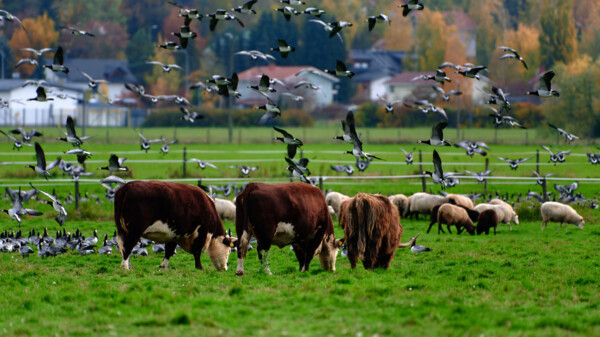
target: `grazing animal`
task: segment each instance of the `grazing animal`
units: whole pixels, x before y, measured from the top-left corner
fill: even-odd
[[[437,214],[438,226],[438,232],[443,230],[441,225],[446,224],[448,232],[451,234],[450,226],[454,224],[457,228],[457,234],[461,234],[463,230],[466,230],[469,234],[474,235],[475,229],[473,222],[477,220],[479,213],[478,211],[470,210],[463,207],[447,203],[440,206]]]
[[[509,209],[505,205],[501,204],[479,203],[481,204],[476,205],[474,209],[482,213],[484,210],[491,209],[497,213],[499,221],[508,225],[510,230],[512,230],[510,223],[511,221],[518,225],[518,215],[510,210],[513,208]]]
[[[268,256],[271,246],[275,245],[281,248],[288,245],[292,245],[299,264],[300,272],[308,271],[311,260],[315,255],[319,255],[319,259],[323,269],[335,271],[335,263],[338,251],[344,240],[335,240],[332,220],[323,193],[317,188],[307,183],[288,183],[278,184],[250,183],[245,188],[236,198],[236,233],[240,236],[237,249],[238,261],[236,275],[244,275],[243,262],[246,256],[250,239],[254,235],[257,241],[258,256],[265,273],[272,274],[268,265]]]
[[[407,197],[403,194],[396,194],[394,195],[388,196],[388,198],[392,204],[394,204],[398,209],[400,217],[405,217],[409,210],[409,204],[408,197]]]
[[[571,206],[557,202],[553,202],[549,201],[542,204],[540,210],[542,217],[542,221],[541,230],[544,230],[547,226],[548,221],[559,222],[560,224],[557,230],[559,230],[562,226],[565,222],[565,231],[567,231],[567,224],[572,224],[576,225],[581,229],[583,229],[585,223],[583,217],[578,214]]]
[[[343,204],[340,210],[340,225],[344,230],[348,255],[352,269],[356,268],[357,260],[361,260],[365,269],[388,268],[398,247],[411,247],[417,237],[404,244],[400,243],[403,232],[397,208],[384,195],[359,193]]]
[[[327,193],[325,197],[326,201],[326,204],[330,206],[334,209],[336,215],[339,215],[339,210],[342,203],[348,199],[350,199],[350,197],[338,192],[337,192],[332,191]]]
[[[160,267],[166,269],[170,258],[175,253],[175,249],[178,244],[186,251],[194,255],[196,269],[202,269],[200,258],[202,251],[207,250],[210,259],[217,270],[227,270],[227,262],[232,247],[234,247],[237,239],[227,236],[213,202],[207,194],[198,187],[181,183],[153,181],[132,181],[121,186],[115,193],[114,208],[114,217],[117,229],[117,242],[119,250],[123,257],[121,267],[125,269],[131,269],[130,255],[134,247],[142,237],[161,243],[165,243],[165,257]]]
[[[477,235],[484,233],[488,235],[491,228],[494,230],[494,235],[496,235],[497,228],[498,224],[498,217],[496,212],[492,209],[488,209],[481,212],[477,221],[478,223],[476,227]]]
[[[236,210],[235,203],[229,200],[218,198],[214,198],[215,205],[217,212],[222,220],[227,219],[234,221],[235,221]]]
[[[418,214],[425,214],[427,215],[431,213],[431,209],[444,198],[443,196],[426,193],[422,192],[418,192],[408,197],[409,205],[409,212],[405,215],[410,216],[415,215],[416,218],[418,218]]]

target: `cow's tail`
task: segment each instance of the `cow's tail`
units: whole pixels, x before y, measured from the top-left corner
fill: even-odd
[[[123,210],[128,206],[125,203],[126,197],[129,190],[129,184],[125,184],[119,187],[115,193],[114,200],[114,216],[115,224],[118,230],[121,230],[127,233],[127,229],[124,222],[123,215]]]
[[[243,233],[245,232],[249,234],[248,224],[249,220],[248,217],[246,197],[247,191],[245,190],[236,197],[236,215],[235,219],[236,227],[236,234],[238,238],[236,242],[236,248],[238,248],[238,255],[240,255],[239,244],[247,244],[247,242],[242,242],[242,240],[249,240],[250,238],[244,237]]]

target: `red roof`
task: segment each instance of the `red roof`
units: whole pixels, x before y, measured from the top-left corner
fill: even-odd
[[[435,72],[403,72],[398,74],[387,81],[386,84],[411,84],[416,85],[427,84],[427,81],[421,79],[413,81],[413,77],[414,78],[421,75],[426,75],[430,76],[435,75]]]
[[[311,66],[277,66],[273,64],[270,64],[266,66],[259,66],[253,67],[242,72],[238,76],[240,80],[252,79],[253,81],[257,76],[259,77],[264,74],[272,78],[276,78],[282,80],[293,76],[300,71],[305,69],[309,69],[318,70]]]

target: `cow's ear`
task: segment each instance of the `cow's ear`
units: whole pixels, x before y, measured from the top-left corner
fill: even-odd
[[[229,237],[225,237],[222,242],[225,245],[231,247],[229,248],[233,248],[237,246],[237,238]]]

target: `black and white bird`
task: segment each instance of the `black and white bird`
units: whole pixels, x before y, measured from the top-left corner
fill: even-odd
[[[554,71],[550,70],[550,71],[545,72],[542,76],[539,81],[539,88],[536,90],[527,92],[526,95],[533,95],[541,97],[551,97],[555,96],[558,97],[560,96],[559,92],[551,88],[551,81],[555,75]]]
[[[46,164],[46,160],[44,152],[41,146],[38,142],[35,142],[36,159],[37,161],[36,165],[27,165],[27,167],[31,168],[37,173],[43,176],[47,181],[50,174],[48,171],[58,165],[60,161],[60,157],[52,163]]]
[[[510,111],[511,107],[510,103],[507,98],[507,96],[501,88],[493,86],[491,90],[492,94],[488,100],[488,104],[496,104],[500,107],[499,112],[502,114],[503,110]]]
[[[443,86],[445,82],[451,82],[451,79],[447,76],[445,72],[440,69],[436,69],[436,74],[434,75],[430,75],[424,74],[416,76],[412,79],[412,81],[419,80],[433,80],[440,83]]]
[[[484,70],[488,68],[484,66],[474,66],[476,67],[472,67],[465,70],[457,70],[456,73],[460,74],[468,78],[473,78],[479,80],[480,80],[480,76],[478,74],[479,72]]]
[[[382,159],[376,156],[369,153],[363,151],[362,142],[359,137],[361,136],[356,132],[353,112],[350,110],[347,115],[346,121],[341,121],[344,128],[344,134],[341,139],[348,142],[346,138],[347,136],[353,145],[353,150],[344,152],[346,153],[354,155],[356,159],[365,161],[370,158],[382,160]]]
[[[33,65],[34,66],[38,66],[39,64],[37,60],[35,59],[27,58],[23,58],[18,61],[14,67],[16,69],[20,67],[25,64]]]
[[[505,158],[497,156],[495,157],[505,162],[509,163],[509,165],[512,170],[516,170],[519,164],[529,160],[533,158],[533,157],[524,158],[514,159]]]
[[[61,27],[61,29],[66,29],[70,31],[71,33],[72,34],[78,36],[84,36],[95,37],[95,35],[91,33],[84,30],[82,30],[76,27],[72,27],[66,26],[68,27]]]
[[[258,0],[249,0],[245,2],[240,6],[231,9],[234,11],[241,14],[256,14],[256,11],[251,8],[256,4]]]
[[[164,144],[161,147],[161,153],[164,155],[168,153],[170,149],[170,145],[171,145],[177,142],[177,140],[168,141],[163,137],[160,138],[162,139],[158,140]]]
[[[58,46],[56,51],[54,55],[53,62],[51,65],[44,65],[44,67],[49,69],[55,72],[62,72],[66,74],[70,73],[69,72],[69,69],[65,66],[63,65],[64,61],[64,52],[62,47]]]
[[[405,156],[405,161],[407,165],[413,164],[413,159],[414,161],[413,155],[413,151],[414,153],[415,148],[409,152],[408,152],[402,148],[399,149],[404,152]]]
[[[329,33],[329,38],[331,38],[338,34],[343,28],[352,26],[353,24],[349,22],[345,21],[333,21],[328,23],[328,26],[331,27],[331,31]]]
[[[65,132],[65,137],[58,138],[58,140],[61,140],[70,143],[74,146],[79,147],[83,142],[83,140],[89,139],[91,136],[78,137],[76,133],[74,121],[72,117],[71,116],[67,116],[66,125],[67,132]]]
[[[593,165],[599,164],[600,162],[600,153],[586,153],[587,157],[588,157],[588,161]]]
[[[98,249],[98,253],[101,255],[112,255],[112,246],[111,246],[108,244],[108,240],[105,238],[103,242],[103,246],[102,246]]]
[[[282,142],[287,145],[287,149],[288,157],[290,158],[294,158],[296,154],[297,150],[298,147],[303,145],[303,143],[300,139],[296,138],[288,132],[286,130],[273,126],[273,129],[278,132],[281,133],[282,137],[275,137],[274,139]]]
[[[390,26],[391,24],[391,22],[388,16],[384,14],[378,14],[380,15],[373,16],[369,16],[365,21],[369,22],[368,23],[368,27],[369,31],[373,31],[372,30],[375,26],[377,22],[387,22]]]
[[[164,49],[173,51],[180,50],[183,48],[175,42],[171,41],[167,41],[162,44],[159,44],[159,47]]]
[[[271,87],[271,82],[269,76],[263,74],[260,78],[258,85],[252,86],[254,85],[249,85],[248,88],[251,89],[264,93],[272,92],[276,92],[275,88]]]
[[[571,143],[571,141],[580,139],[580,137],[576,136],[573,134],[569,133],[562,129],[548,122],[546,123],[552,128],[556,130],[559,134],[565,138],[565,143]]]
[[[61,227],[63,225],[66,220],[67,214],[67,212],[62,204],[58,199],[57,197],[50,194],[44,191],[40,190],[36,188],[30,183],[30,186],[47,197],[51,201],[46,201],[46,203],[52,206],[57,213],[57,217],[55,219]]]
[[[195,111],[191,111],[187,108],[182,106],[179,108],[183,115],[181,117],[182,120],[185,120],[191,123],[193,123],[198,120],[205,118],[205,114],[199,113]]]
[[[161,62],[157,61],[147,61],[146,64],[156,65],[161,66],[164,73],[168,73],[172,70],[175,69],[179,70],[183,70],[184,69],[180,66],[176,64],[165,64]]]
[[[480,183],[484,182],[487,178],[494,170],[489,170],[489,169],[482,172],[475,172],[467,170],[464,170],[464,172],[476,178],[477,182]]]
[[[278,39],[278,47],[272,48],[269,49],[272,51],[277,51],[280,53],[281,57],[286,58],[289,54],[290,53],[295,51],[295,47],[289,45],[286,41],[282,39]]]
[[[26,33],[27,31],[21,21],[18,17],[12,14],[5,10],[0,10],[0,22],[8,21],[9,22],[17,22]]]
[[[217,166],[209,162],[202,160],[194,158],[192,158],[187,160],[187,162],[190,162],[197,163],[198,167],[204,170],[206,167],[210,167],[220,171]]]
[[[354,166],[350,165],[331,165],[331,169],[332,169],[338,172],[344,172],[348,175],[352,175],[354,172]]]
[[[355,165],[357,169],[361,172],[364,172],[368,167],[373,159],[373,157],[367,157],[366,159],[362,160],[361,158],[357,157],[356,160]]]
[[[120,158],[115,154],[111,154],[111,155],[108,161],[108,165],[103,167],[98,167],[99,170],[107,170],[112,174],[115,172],[124,171],[128,171],[129,169],[123,165],[127,158]]]
[[[312,15],[318,18],[320,18],[322,15],[326,13],[325,11],[317,8],[311,7],[307,7],[309,8],[304,9],[303,13],[307,15]]]
[[[483,156],[487,156],[487,152],[484,149],[490,150],[484,142],[474,142],[467,140],[462,140],[462,141],[455,143],[454,146],[457,147],[461,148],[465,150],[467,155],[472,156],[477,153]]]
[[[351,71],[347,69],[346,65],[340,60],[336,60],[336,66],[335,70],[326,69],[322,70],[326,73],[340,77],[346,77],[350,78],[354,76],[354,72]]]
[[[447,92],[444,91],[444,89],[436,85],[433,85],[432,87],[436,93],[439,93],[444,101],[448,101],[450,100],[450,96],[455,95],[462,95],[462,92],[458,90],[451,90]]]
[[[25,131],[21,126],[17,128],[9,131],[10,133],[18,135],[21,135],[23,141],[25,142],[29,142],[31,141],[33,137],[40,137],[44,135],[35,129],[31,129],[30,131]]]
[[[393,113],[394,111],[394,105],[402,103],[404,101],[400,100],[388,101],[386,98],[378,95],[378,101],[379,101],[385,104],[385,109],[387,113]]]
[[[325,31],[329,33],[329,37],[337,36],[343,44],[343,40],[339,30],[336,30],[336,33],[333,33],[334,30],[332,26],[329,24],[321,20],[315,19],[310,19],[309,22],[314,22],[319,24]]]
[[[260,52],[261,51],[255,50],[241,50],[243,51],[236,52],[235,55],[241,55],[250,56],[253,60],[260,59],[261,59],[268,62],[271,61],[275,61],[276,59],[275,57],[269,54]]]
[[[85,161],[91,157],[92,155],[93,154],[89,152],[79,148],[76,149],[74,149],[63,152],[66,154],[73,154],[77,156],[77,159],[78,163],[83,165]]]
[[[403,104],[407,107],[416,108],[420,110],[422,112],[426,114],[430,112],[430,111],[433,112],[437,113],[446,120],[448,120],[447,114],[443,108],[436,106],[428,101],[426,100],[417,100],[411,103],[407,102]]]
[[[509,54],[505,54],[500,57],[501,60],[509,58],[514,59],[515,59],[521,62],[525,68],[525,69],[529,69],[525,61],[518,53],[515,49],[509,47],[503,46],[501,46],[497,48],[502,50],[506,53],[508,53]]]
[[[432,127],[432,133],[430,139],[417,141],[417,143],[421,143],[428,144],[434,146],[451,146],[451,145],[448,141],[443,138],[443,129],[448,126],[448,120],[440,122],[439,123]]]
[[[26,100],[29,101],[33,101],[44,102],[53,101],[54,99],[47,96],[47,94],[45,88],[41,86],[39,86],[36,90],[36,97],[30,98]]]
[[[96,88],[98,84],[103,83],[108,83],[108,81],[104,79],[94,79],[93,77],[86,73],[82,71],[81,70],[81,74],[88,80],[88,86],[91,88]]]
[[[301,13],[294,8],[289,6],[283,6],[285,7],[276,8],[275,10],[282,13],[282,14],[286,20],[286,21],[290,21],[291,17],[294,16],[300,15]]]
[[[210,19],[209,24],[210,31],[214,31],[219,21],[237,21],[240,26],[244,28],[244,24],[239,18],[223,9],[217,9],[215,12],[207,15]]]
[[[445,189],[447,185],[442,166],[442,162],[440,157],[437,151],[435,149],[433,152],[433,160],[434,170],[433,172],[425,171],[422,173],[428,175],[432,178],[434,183],[439,184],[440,184],[442,189]]]
[[[544,149],[549,152],[550,156],[550,161],[554,163],[556,165],[557,163],[561,163],[565,161],[567,155],[570,155],[571,149],[564,151],[558,151],[555,153],[548,147],[544,145],[540,146]]]
[[[402,16],[407,17],[412,10],[422,10],[424,9],[424,5],[417,0],[408,0],[408,2],[398,6],[398,7],[403,8]]]
[[[32,52],[34,54],[39,57],[43,56],[44,53],[52,52],[55,50],[52,48],[44,48],[39,50],[32,48],[22,48],[21,50]]]
[[[233,168],[235,168],[240,170],[240,173],[242,177],[249,176],[250,173],[256,171],[260,167],[256,166],[238,165],[233,165],[228,167]]]
[[[411,240],[414,240],[410,248],[412,253],[420,253],[427,252],[431,251],[431,249],[427,247],[421,245],[417,245],[416,243],[416,239],[419,235],[414,236],[416,237],[411,238]]]
[[[256,123],[261,125],[266,123],[276,117],[281,115],[281,111],[279,107],[269,96],[264,93],[259,91],[267,100],[264,104],[255,108],[261,110],[265,110],[265,112]]]
[[[14,149],[20,150],[21,149],[23,145],[32,146],[32,144],[24,142],[24,141],[6,133],[4,131],[0,130],[0,134],[1,132],[3,134],[13,142],[13,149]]]
[[[146,151],[146,154],[150,148],[151,144],[150,146],[151,143],[160,142],[161,140],[159,139],[149,140],[140,132],[138,132],[138,134],[141,140],[140,147],[140,149]]]
[[[303,182],[311,184],[307,177],[311,174],[310,170],[307,167],[309,160],[308,158],[301,158],[297,161],[294,160],[288,157],[284,157],[288,165],[286,168],[290,172],[292,176],[299,179]]]
[[[178,32],[171,32],[171,35],[178,37],[181,48],[186,49],[188,45],[189,41],[189,39],[193,39],[197,37],[199,35],[191,30],[189,25],[182,25],[184,26],[180,26],[180,31]]]

